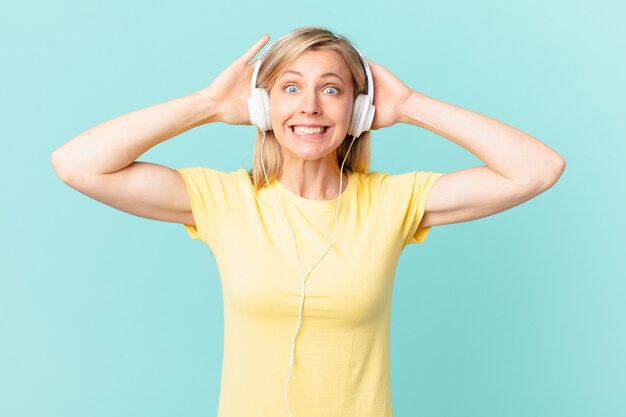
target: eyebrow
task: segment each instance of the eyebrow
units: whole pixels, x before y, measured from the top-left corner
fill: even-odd
[[[323,74],[322,73],[321,77],[328,77],[333,76],[339,78],[343,83],[344,81],[338,74],[331,72],[327,72]],[[283,76],[288,73],[292,73],[299,76],[303,76],[303,74],[297,71],[291,70],[286,70],[283,75]]]

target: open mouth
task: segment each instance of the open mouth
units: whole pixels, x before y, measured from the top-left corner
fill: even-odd
[[[297,137],[303,139],[319,139],[325,137],[331,129],[329,126],[320,127],[312,128],[306,128],[300,127],[296,128],[293,124],[290,128],[291,132]]]

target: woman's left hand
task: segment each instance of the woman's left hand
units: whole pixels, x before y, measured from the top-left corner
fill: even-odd
[[[374,63],[370,60],[366,58],[372,74],[374,87],[374,100],[375,112],[371,130],[375,130],[391,126],[400,121],[401,114],[403,106],[414,91],[393,74],[382,66]]]

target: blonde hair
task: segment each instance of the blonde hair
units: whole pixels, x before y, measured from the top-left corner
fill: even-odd
[[[329,30],[319,26],[304,26],[296,29],[283,39],[278,41],[264,57],[258,73],[256,86],[270,91],[276,80],[286,68],[291,65],[303,52],[325,49],[336,51],[343,57],[352,76],[354,95],[354,99],[361,93],[366,93],[367,88],[366,75],[359,54],[345,37],[338,37]],[[370,132],[366,131],[355,139],[344,165],[344,171],[368,174],[370,158]],[[263,146],[263,163],[270,182],[279,176],[282,170],[283,161],[281,147],[271,129],[265,133],[265,142]],[[257,191],[265,185],[265,178],[261,162],[261,146],[263,134],[257,127],[256,132],[256,144],[253,159],[253,166],[248,173]],[[345,157],[353,137],[347,133],[345,138],[336,150],[339,169],[341,162]]]

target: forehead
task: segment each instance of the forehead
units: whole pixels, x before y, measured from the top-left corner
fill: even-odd
[[[290,71],[298,72],[304,77],[312,76],[317,77],[330,72],[335,73],[341,77],[345,83],[351,79],[351,74],[344,58],[339,52],[328,49],[318,49],[320,50],[308,51],[303,53],[290,65],[281,72],[281,76],[289,75],[300,76]]]

